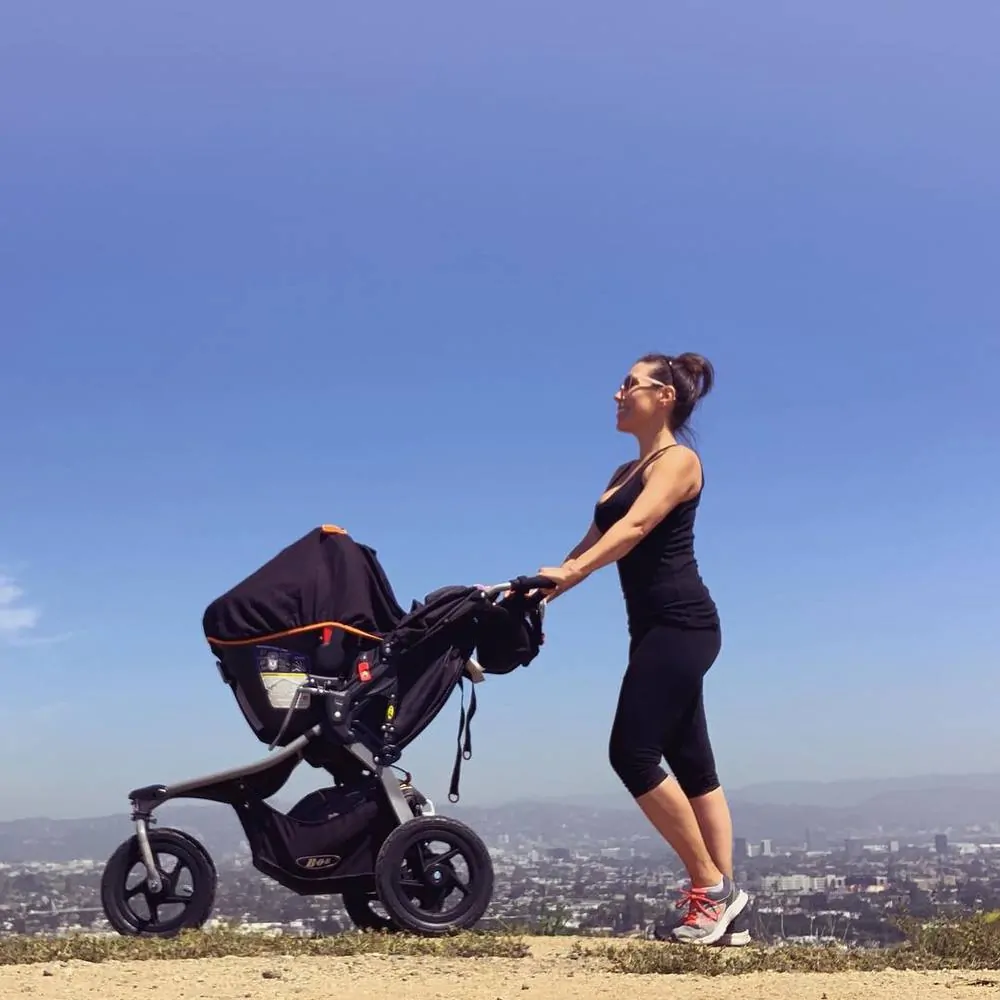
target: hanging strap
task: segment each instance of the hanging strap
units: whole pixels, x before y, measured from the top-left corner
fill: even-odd
[[[464,702],[464,677],[461,677],[458,684],[461,695],[460,721],[458,734],[456,755],[452,773],[448,796],[450,802],[455,803],[459,801],[459,786],[462,761],[470,759],[472,754],[471,731],[471,721],[475,714],[477,706],[477,699],[475,685],[472,686],[468,711],[467,713]]]

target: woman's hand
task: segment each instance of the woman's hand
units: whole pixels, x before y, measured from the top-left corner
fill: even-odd
[[[574,560],[570,559],[565,562],[559,567],[542,567],[537,571],[537,575],[551,579],[554,585],[552,588],[543,588],[548,602],[579,583],[585,578],[585,574],[578,568]]]

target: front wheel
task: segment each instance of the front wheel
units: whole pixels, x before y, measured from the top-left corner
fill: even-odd
[[[391,920],[402,930],[426,936],[436,936],[469,929],[483,916],[492,899],[494,873],[491,858],[481,839],[466,825],[449,817],[427,816],[413,819],[394,829],[382,844],[375,866],[376,891]],[[443,845],[443,850],[434,850],[432,845]]]
[[[165,829],[149,831],[149,842],[162,884],[159,893],[152,893],[148,883],[149,873],[142,859],[137,835],[122,843],[107,862],[101,881],[101,902],[107,920],[118,933],[127,936],[154,937],[172,937],[184,930],[201,927],[208,919],[214,904],[218,875],[207,852],[195,839],[179,831]]]

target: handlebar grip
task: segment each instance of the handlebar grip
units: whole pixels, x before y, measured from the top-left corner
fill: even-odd
[[[514,592],[526,593],[536,589],[541,590],[554,589],[555,583],[551,578],[543,576],[520,576],[510,580],[511,588]]]

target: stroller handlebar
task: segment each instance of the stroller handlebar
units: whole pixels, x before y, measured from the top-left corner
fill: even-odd
[[[486,586],[480,588],[489,598],[507,592],[526,594],[535,590],[546,590],[553,589],[555,584],[550,578],[543,576],[520,576],[503,583]]]

